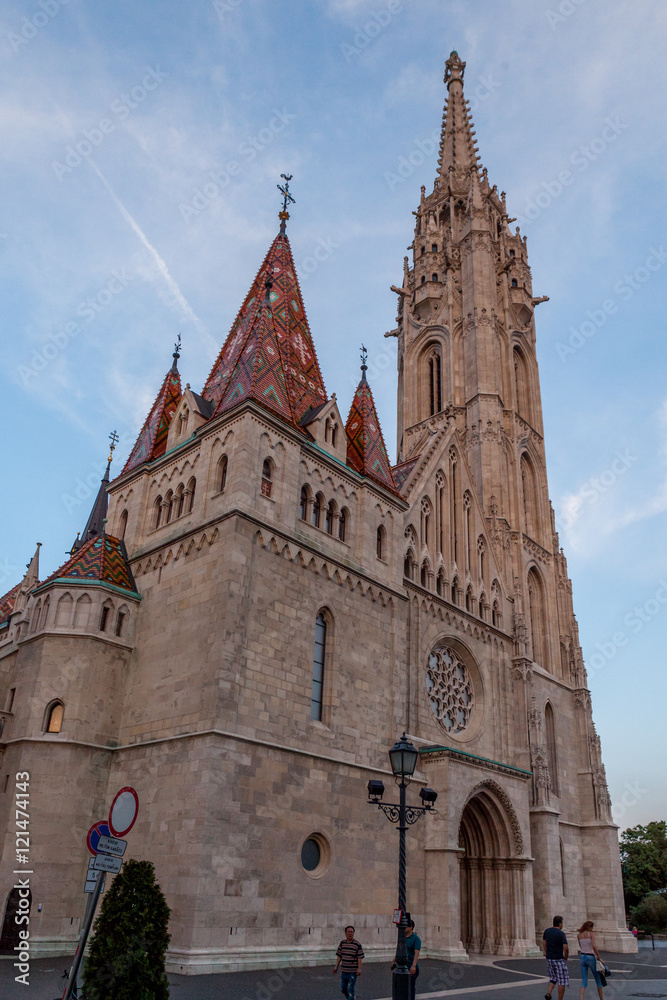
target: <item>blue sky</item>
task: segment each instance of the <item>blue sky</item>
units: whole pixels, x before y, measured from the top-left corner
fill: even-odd
[[[3,470],[0,594],[13,585],[40,540],[43,576],[57,567],[86,519],[114,427],[121,437],[114,469],[119,472],[171,360],[173,339],[183,333],[182,378],[199,391],[276,229],[280,173],[294,174],[290,238],[327,389],[347,411],[358,376],[358,345],[367,344],[372,385],[390,454],[395,454],[395,341],[382,338],[394,326],[395,297],[388,287],[399,282],[421,184],[432,187],[443,98],[444,58],[455,47],[466,61],[466,94],[472,103],[481,158],[527,237],[535,294],[551,297],[536,313],[550,488],[569,565],[597,720],[618,821],[622,827],[667,814],[666,783],[657,762],[665,754],[665,680],[667,453],[667,364],[663,346],[667,248],[665,229],[665,46],[667,11],[651,0],[478,0],[474,3],[438,0],[229,0],[100,5],[78,0],[5,1],[0,14],[0,292],[3,336],[2,393],[10,420],[1,439]]]

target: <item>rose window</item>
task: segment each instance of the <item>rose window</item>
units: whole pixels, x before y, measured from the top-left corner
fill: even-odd
[[[449,734],[459,733],[466,729],[470,724],[474,708],[474,690],[468,669],[458,656],[451,648],[444,646],[434,650],[430,655],[426,675],[426,688],[431,708],[438,721]]]

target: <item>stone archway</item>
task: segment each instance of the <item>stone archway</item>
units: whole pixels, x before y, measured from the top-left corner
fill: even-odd
[[[499,954],[524,954],[526,949],[525,862],[520,827],[507,793],[497,783],[490,781],[476,787],[463,808],[459,829],[460,867],[460,902],[461,940],[467,952]]]

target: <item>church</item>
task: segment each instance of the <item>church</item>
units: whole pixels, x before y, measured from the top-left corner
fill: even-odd
[[[464,961],[477,954],[533,955],[555,912],[564,914],[567,930],[594,919],[600,948],[618,953],[637,950],[626,928],[617,836],[573,609],[572,590],[549,499],[536,349],[535,306],[526,242],[481,163],[464,88],[465,64],[454,51],[446,61],[446,99],[434,186],[418,198],[413,241],[395,293],[398,370],[396,465],[388,457],[364,361],[349,410],[325,389],[288,238],[288,188],[278,230],[203,387],[197,393],[180,381],[178,347],[123,471],[105,476],[87,522],[66,563],[42,581],[38,548],[23,579],[0,600],[1,951],[11,952],[15,907],[15,775],[30,774],[31,948],[34,957],[73,952],[85,910],[86,831],[107,814],[115,791],[128,784],[137,790],[141,808],[125,856],[152,860],[171,909],[169,971],[191,974],[330,962],[344,925],[352,922],[370,960],[387,959],[394,949],[398,837],[367,797],[368,780],[380,778],[395,801],[387,751],[404,730],[420,752],[407,800],[416,805],[425,785],[438,792],[437,811],[408,829],[408,904],[430,957]]]

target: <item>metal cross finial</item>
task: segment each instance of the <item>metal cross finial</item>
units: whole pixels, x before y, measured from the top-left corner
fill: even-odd
[[[180,357],[181,345],[181,333],[179,332],[177,336],[177,340],[174,346],[174,356]]]
[[[113,452],[119,439],[118,433],[114,430],[109,436],[111,443],[109,458],[109,464],[112,460]]]
[[[278,184],[277,187],[283,196],[283,207],[279,215],[281,222],[280,232],[283,236],[285,232],[286,221],[289,219],[289,213],[287,210],[288,203],[295,203],[295,200],[289,192],[289,182],[292,178],[292,175],[281,174],[281,176],[284,180],[286,184],[282,185]]]
[[[367,361],[368,354],[367,350],[363,344],[361,346],[361,354],[360,352],[361,361],[362,381],[366,381]]]

